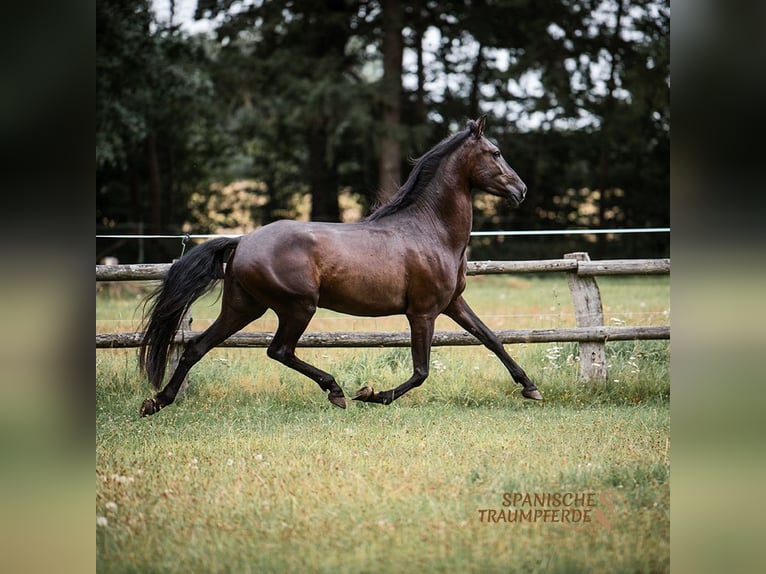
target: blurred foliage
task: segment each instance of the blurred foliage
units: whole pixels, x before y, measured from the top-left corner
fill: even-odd
[[[227,0],[198,0],[195,17],[211,21],[211,31],[191,35],[179,25],[157,19],[149,1],[99,0],[97,7],[97,230],[102,233],[203,233],[225,228],[245,230],[282,218],[308,217],[318,220],[345,220],[350,212],[342,203],[353,197],[355,213],[364,214],[375,201],[382,130],[382,13],[392,5],[375,0],[340,0],[244,3]],[[479,114],[489,112],[488,133],[530,188],[526,201],[517,211],[477,195],[474,229],[547,229],[589,227],[669,226],[669,2],[665,0],[560,0],[543,4],[529,0],[473,0],[469,2],[419,0],[401,4],[405,50],[401,125],[394,135],[401,140],[403,175],[409,172],[408,158],[417,156]],[[590,249],[592,256],[668,256],[668,237],[597,238]],[[502,239],[488,238],[471,245],[482,258],[517,256]],[[136,258],[133,246],[98,240],[97,257],[116,255],[126,263]],[[221,207],[220,190],[244,187],[258,192],[238,206]],[[164,253],[159,242],[146,244],[145,260],[167,261],[177,253]],[[529,258],[561,256],[549,246],[539,254],[530,243],[517,242]],[[244,219],[220,224],[232,211],[216,215],[218,209],[238,211]]]

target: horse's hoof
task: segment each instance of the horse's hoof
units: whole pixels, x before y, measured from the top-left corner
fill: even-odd
[[[346,401],[344,395],[335,396],[329,395],[328,399],[333,405],[342,409],[346,409]]]
[[[140,416],[145,417],[154,414],[159,411],[161,407],[155,398],[150,398],[143,401],[140,411]]]
[[[522,396],[528,399],[543,401],[543,397],[541,393],[536,389],[530,390],[522,389]]]
[[[354,400],[368,401],[374,394],[373,388],[369,386],[361,387],[352,398]]]

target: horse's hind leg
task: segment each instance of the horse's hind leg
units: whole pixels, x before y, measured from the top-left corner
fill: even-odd
[[[296,305],[289,310],[281,309],[277,312],[279,319],[279,326],[267,351],[269,357],[301,373],[315,381],[323,391],[328,391],[328,400],[334,405],[341,408],[346,408],[346,403],[343,391],[332,375],[296,357],[295,350],[298,341],[308,325],[315,311],[315,307],[311,305]]]
[[[183,381],[191,368],[206,354],[213,348],[244,327],[264,314],[267,308],[252,301],[243,304],[243,297],[236,297],[237,303],[236,307],[228,302],[235,298],[230,296],[225,292],[223,297],[222,306],[219,316],[209,328],[187,343],[175,369],[166,386],[152,398],[144,401],[140,410],[141,416],[151,415],[174,402]]]
[[[477,316],[461,296],[454,300],[443,313],[451,318],[467,331],[476,337],[479,341],[496,355],[508,370],[515,381],[523,386],[522,395],[526,398],[537,400],[543,400],[542,395],[523,370],[506,352],[503,345],[497,337]]]
[[[388,405],[412,389],[421,385],[429,375],[429,368],[430,352],[433,336],[435,319],[429,316],[415,315],[408,315],[411,333],[411,348],[413,364],[413,374],[409,379],[394,389],[379,392],[375,392],[372,387],[366,386],[358,390],[353,399],[365,402],[370,402]]]

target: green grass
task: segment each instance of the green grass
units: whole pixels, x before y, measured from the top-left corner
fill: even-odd
[[[96,514],[103,524],[96,529],[97,569],[106,572],[669,572],[669,343],[663,340],[607,344],[610,383],[593,387],[577,381],[576,344],[508,345],[509,351],[537,383],[547,400],[543,403],[526,402],[498,361],[481,347],[434,348],[431,375],[425,384],[388,407],[353,403],[344,411],[331,406],[313,382],[266,358],[264,349],[215,349],[192,370],[190,389],[181,400],[151,418],[138,419],[138,405],[151,393],[136,371],[135,350],[97,351]],[[574,325],[565,281],[543,278],[470,278],[467,299],[493,329]],[[335,374],[348,394],[364,384],[391,389],[411,374],[408,349],[300,349],[300,356]],[[534,493],[594,492],[607,523],[482,523],[479,509],[501,510],[505,492]],[[599,279],[607,315],[634,324],[665,324],[669,321],[668,282],[665,278]],[[97,331],[130,330],[137,293],[98,294]],[[364,320],[320,312],[316,330],[405,329],[398,319]],[[194,307],[195,329],[217,314],[212,298]],[[440,328],[455,329],[448,320]]]

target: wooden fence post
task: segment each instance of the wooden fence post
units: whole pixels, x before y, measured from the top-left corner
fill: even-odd
[[[577,270],[567,271],[567,279],[573,303],[578,327],[584,327],[603,326],[603,309],[599,289],[594,276],[579,276]],[[604,341],[599,342],[579,342],[580,378],[585,381],[594,382],[607,382],[607,372]],[[564,255],[564,259],[572,259],[589,262],[590,258],[586,252],[575,252]]]

